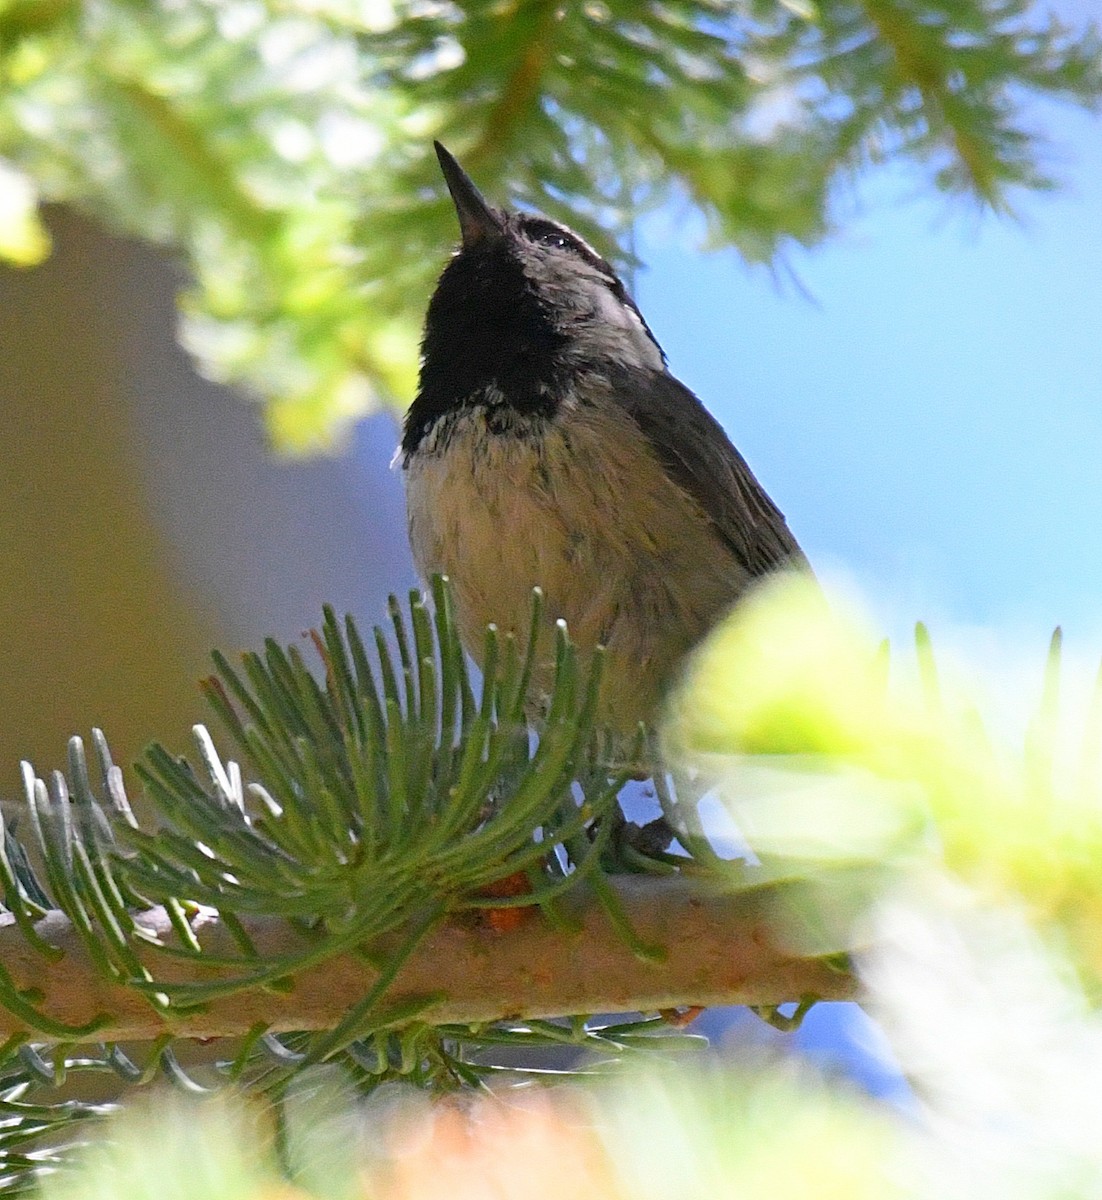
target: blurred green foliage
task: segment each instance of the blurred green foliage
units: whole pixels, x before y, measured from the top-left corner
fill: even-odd
[[[336,1074],[316,1075],[290,1099],[283,1139],[253,1111],[223,1101],[201,1104],[168,1098],[128,1114],[67,1173],[44,1181],[44,1200],[96,1200],[124,1196],[132,1200],[308,1200],[435,1200],[445,1179],[449,1193],[467,1200],[561,1200],[709,1200],[736,1195],[747,1200],[792,1200],[806,1196],[858,1200],[915,1194],[892,1175],[893,1155],[908,1148],[908,1131],[845,1088],[829,1091],[810,1076],[701,1069],[700,1065],[560,1092],[481,1098],[465,1110],[447,1104],[431,1109],[419,1097],[399,1091],[357,1105]]]
[[[697,768],[719,790],[756,855],[783,875],[802,870],[811,883],[841,872],[845,911],[833,927],[852,937],[855,867],[872,873],[871,887],[880,896],[908,880],[944,871],[983,903],[1020,907],[1053,949],[1070,957],[1092,1001],[1102,999],[1102,757],[1102,671],[1081,703],[1069,703],[1063,681],[1060,631],[1053,636],[1043,687],[1022,699],[1024,740],[985,725],[979,681],[959,668],[940,673],[925,629],[919,626],[914,670],[889,662],[887,651],[845,608],[830,604],[813,584],[795,577],[761,589],[706,641],[671,709],[667,737],[674,757]],[[815,923],[830,929],[829,917],[819,911]],[[812,901],[821,907],[825,893],[818,887]]]
[[[1068,1136],[1045,1139],[1043,1122],[1017,1119],[1010,1127],[977,1128],[949,1105],[917,1101],[904,1108],[877,1104],[842,1081],[826,1079],[791,1061],[765,1059],[752,1066],[682,1065],[562,1089],[500,1095],[434,1105],[399,1088],[358,1103],[336,1075],[314,1075],[289,1101],[285,1125],[238,1102],[185,1103],[167,1096],[127,1114],[68,1171],[46,1179],[39,1194],[50,1200],[354,1200],[438,1200],[442,1192],[466,1200],[769,1200],[939,1200],[1019,1197],[1023,1200],[1089,1200],[1102,1180],[1098,1149]]]
[[[182,336],[206,372],[263,396],[275,444],[299,450],[327,444],[356,417],[380,402],[405,403],[413,393],[420,314],[455,231],[428,143],[444,139],[492,198],[534,206],[577,226],[611,254],[640,211],[676,197],[704,214],[714,245],[734,245],[751,261],[772,262],[792,243],[811,244],[830,233],[845,186],[870,163],[907,158],[938,186],[1001,209],[1014,186],[1044,186],[1040,142],[1022,112],[1029,96],[1058,97],[1093,106],[1102,94],[1098,33],[1070,33],[1024,0],[654,0],[597,0],[579,5],[529,0],[429,4],[400,0],[0,0],[0,256],[30,265],[48,250],[33,199],[70,201],[119,229],[172,246],[192,279],[182,298]]]

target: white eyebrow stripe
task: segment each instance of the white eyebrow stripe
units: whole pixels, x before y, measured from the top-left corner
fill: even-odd
[[[582,252],[582,257],[611,279],[618,281],[618,276],[609,263],[577,232],[553,219],[532,214],[521,214],[520,227],[522,232],[529,235],[534,231],[553,231],[562,235]]]

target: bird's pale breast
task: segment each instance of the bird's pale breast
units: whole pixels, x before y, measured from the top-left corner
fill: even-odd
[[[548,632],[535,682],[537,705],[552,683],[553,621],[565,618],[574,641],[586,652],[601,642],[608,648],[602,694],[602,715],[609,724],[629,731],[639,719],[651,719],[682,658],[732,604],[747,584],[748,575],[694,502],[664,471],[633,420],[614,406],[567,402],[537,430],[500,433],[502,414],[486,406],[466,408],[449,419],[449,429],[407,462],[407,487],[410,537],[417,565],[426,578],[439,571],[451,577],[461,637],[477,659],[488,622],[523,635],[529,625],[532,587],[539,585],[545,593]]]

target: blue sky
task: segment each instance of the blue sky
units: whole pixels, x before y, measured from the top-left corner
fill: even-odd
[[[1051,107],[1038,120],[1052,143],[1050,159],[1064,186],[1054,193],[1016,195],[1017,220],[1002,219],[941,197],[898,168],[863,181],[860,206],[834,242],[790,259],[811,300],[728,253],[700,255],[694,233],[665,214],[643,229],[638,251],[648,266],[636,282],[640,304],[677,373],[717,415],[782,508],[817,567],[852,574],[895,633],[919,617],[938,625],[997,625],[1040,640],[1057,623],[1102,649],[1102,131],[1096,119]]]

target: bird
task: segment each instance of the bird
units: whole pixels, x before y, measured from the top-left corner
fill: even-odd
[[[544,618],[529,695],[530,711],[540,712],[553,688],[556,622],[564,621],[584,666],[599,645],[605,649],[596,716],[606,729],[628,736],[656,722],[690,652],[759,579],[781,569],[808,566],[783,516],[718,423],[692,391],[669,372],[665,354],[615,269],[573,230],[542,215],[499,208],[489,204],[449,150],[433,143],[458,218],[460,239],[429,300],[423,331],[418,391],[405,416],[396,458],[404,474],[410,546],[421,577],[448,576],[460,640],[478,662],[488,623],[523,638],[531,623],[533,587],[542,589]]]

